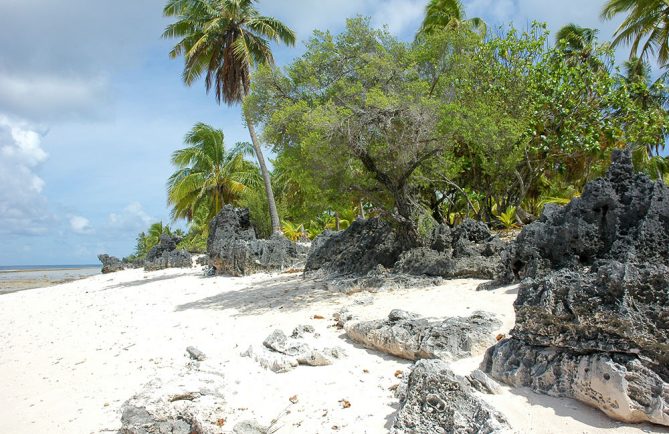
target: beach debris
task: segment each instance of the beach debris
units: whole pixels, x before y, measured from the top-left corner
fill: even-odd
[[[255,229],[251,226],[248,208],[235,208],[230,205],[225,205],[212,221],[209,226],[209,236],[207,242],[207,251],[209,259],[209,265],[213,267],[216,274],[242,276],[260,272],[280,271],[292,268],[300,268],[305,261],[308,248],[308,244],[300,243],[294,243],[281,234],[274,234],[268,239],[257,239]]]
[[[190,346],[186,348],[186,350],[188,354],[191,359],[199,361],[203,361],[206,359],[206,355],[201,351],[193,346]]]
[[[292,404],[297,404],[299,400],[298,399],[297,395],[294,395],[290,397],[289,400]]]
[[[498,433],[511,431],[508,423],[502,415],[477,396],[466,379],[454,374],[446,363],[440,360],[418,360],[398,388],[396,392],[400,400],[400,407],[394,419],[390,432],[396,434],[409,432],[422,433],[442,432],[457,433]]]
[[[648,422],[669,426],[669,257],[669,187],[634,171],[630,152],[614,151],[612,164],[606,176],[586,184],[581,196],[562,208],[547,206],[539,220],[525,227],[519,235],[507,263],[508,279],[522,279],[514,305],[516,322],[510,338],[501,340],[487,352],[481,368],[495,379],[516,387],[528,387],[537,392],[576,399],[601,410],[612,418],[629,423]]]
[[[346,334],[350,339],[371,349],[375,349],[395,356],[410,360],[439,358],[445,360],[457,360],[483,353],[491,345],[495,343],[494,332],[503,324],[492,314],[480,311],[474,312],[470,317],[455,317],[440,319],[423,318],[415,314],[398,309],[390,311],[387,319],[371,321],[351,321],[346,323],[344,327]]]
[[[251,357],[264,368],[279,373],[286,372],[300,365],[317,366],[323,366],[332,364],[334,360],[345,357],[345,351],[339,347],[329,348],[315,348],[301,339],[286,336],[281,330],[275,329],[263,342],[263,346],[255,348],[251,346],[241,354],[244,357]]]

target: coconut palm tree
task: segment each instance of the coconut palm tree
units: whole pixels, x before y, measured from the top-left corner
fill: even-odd
[[[608,0],[602,12],[602,18],[610,19],[619,14],[624,13],[629,14],[615,32],[612,44],[614,47],[621,44],[631,44],[631,50],[630,57],[636,57],[645,58],[649,55],[657,55],[658,61],[665,66],[669,61],[669,2],[665,0]]]
[[[191,222],[197,210],[203,207],[207,209],[207,221],[211,220],[221,209],[224,204],[235,204],[247,188],[260,188],[260,179],[257,167],[243,158],[253,152],[249,144],[240,143],[229,151],[224,148],[224,132],[203,123],[197,123],[183,140],[188,146],[173,153],[171,162],[178,168],[170,177],[167,184],[168,196],[168,204],[172,206],[171,214],[173,219],[184,218]]]
[[[573,63],[581,63],[590,65],[595,70],[600,70],[604,68],[604,64],[597,57],[594,52],[597,40],[598,29],[584,27],[571,23],[562,27],[556,34],[556,41],[557,45],[566,56],[567,61]]]
[[[570,23],[561,28],[556,34],[556,42],[562,46],[565,52],[574,53],[579,53],[585,50],[590,50],[596,41],[597,29],[582,27],[573,23]]]
[[[250,91],[251,72],[254,67],[264,64],[273,64],[273,58],[270,46],[270,41],[282,42],[288,45],[295,45],[295,33],[276,18],[261,16],[254,6],[255,0],[168,0],[163,13],[169,17],[176,17],[176,21],[165,29],[163,37],[180,39],[169,54],[173,58],[184,56],[183,81],[190,86],[203,75],[207,93],[213,89],[218,103],[224,102],[230,105],[240,103]],[[270,215],[274,232],[281,232],[279,217],[272,189],[270,177],[251,117],[243,110],[244,115],[262,175],[269,205]]]
[[[421,35],[428,35],[436,31],[447,28],[455,29],[465,27],[483,36],[487,31],[486,23],[480,18],[465,19],[465,15],[464,8],[460,0],[431,0],[426,7],[425,17],[418,32],[417,37]]]

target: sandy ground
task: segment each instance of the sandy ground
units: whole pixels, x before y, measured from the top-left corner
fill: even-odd
[[[220,432],[230,432],[236,422],[253,418],[266,425],[279,416],[277,433],[387,433],[398,402],[390,388],[399,382],[394,373],[411,363],[368,350],[349,342],[329,318],[344,305],[363,319],[384,318],[392,308],[400,308],[428,316],[465,316],[477,309],[495,312],[504,323],[500,332],[505,333],[513,326],[513,302],[517,293],[513,287],[487,292],[475,292],[476,280],[457,280],[440,287],[347,295],[326,291],[319,283],[304,283],[298,275],[258,275],[245,278],[204,278],[199,271],[168,270],[153,272],[130,270],[108,275],[100,275],[58,286],[0,296],[0,433],[78,433],[115,432],[120,426],[120,405],[150,380],[177,375],[189,361],[184,349],[191,344],[208,354],[201,367],[222,373],[226,392],[226,422]],[[664,428],[647,425],[626,426],[611,420],[598,411],[571,400],[552,398],[506,387],[501,395],[483,397],[505,414],[517,433],[614,433],[669,432]],[[239,355],[250,345],[258,345],[276,327],[289,334],[298,324],[312,324],[324,346],[341,346],[348,356],[326,367],[300,367],[281,375],[263,369],[252,360]],[[458,361],[452,368],[463,375],[476,368],[482,357]],[[348,409],[341,406],[343,398],[352,404]],[[292,404],[288,398],[297,395],[298,403]]]

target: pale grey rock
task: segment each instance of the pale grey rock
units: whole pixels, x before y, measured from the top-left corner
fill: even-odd
[[[293,331],[291,335],[292,338],[301,338],[303,337],[307,334],[314,334],[315,332],[315,328],[311,325],[298,325]]]
[[[387,320],[365,321],[349,321],[343,325],[348,338],[369,348],[374,349],[409,360],[439,358],[445,360],[457,360],[482,353],[496,341],[494,333],[502,324],[493,314],[477,311],[467,318],[459,317],[436,319],[422,318],[415,314],[397,309],[390,312]]]
[[[629,423],[649,422],[662,425],[669,425],[669,384],[652,370],[637,356],[617,353],[604,353],[600,352],[580,354],[567,350],[555,348],[529,345],[514,337],[500,342],[487,353],[482,368],[495,378],[515,387],[530,387],[532,390],[552,396],[573,398],[599,409],[614,419]]]
[[[188,354],[191,359],[199,361],[203,361],[206,359],[206,355],[203,352],[192,346],[190,346],[186,348],[186,350]]]
[[[269,427],[262,425],[255,420],[248,420],[237,423],[233,428],[233,434],[269,434]]]
[[[213,434],[221,432],[215,422],[226,417],[225,404],[223,393],[225,389],[222,376],[195,370],[188,370],[177,378],[164,381],[158,378],[147,383],[141,391],[124,403],[121,409],[121,428],[117,433],[122,434]]]
[[[277,329],[272,332],[263,342],[263,346],[256,348],[252,346],[241,355],[244,357],[248,357],[252,358],[264,368],[278,373],[287,372],[300,365],[317,366],[323,366],[332,364],[334,360],[345,356],[343,349],[337,347],[333,348],[314,348],[302,340],[294,337],[287,337],[282,331]]]
[[[499,394],[502,390],[498,383],[482,371],[479,369],[473,370],[473,372],[466,376],[466,378],[472,387],[480,392],[487,394]]]
[[[398,391],[400,406],[390,430],[391,434],[428,433],[446,434],[450,433],[487,434],[511,432],[508,423],[502,415],[478,397],[465,379],[454,374],[445,362],[438,360],[420,360],[415,363],[409,375],[405,377]]]

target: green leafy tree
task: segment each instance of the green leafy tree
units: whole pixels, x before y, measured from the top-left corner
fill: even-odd
[[[658,60],[662,65],[666,65],[669,60],[669,3],[665,0],[608,0],[602,12],[602,17],[609,20],[620,14],[628,14],[616,32],[612,45],[631,44],[631,52],[630,57],[637,57],[645,58],[649,55],[656,55]]]
[[[180,39],[170,53],[172,59],[183,55],[185,63],[182,80],[189,86],[205,74],[205,86],[208,93],[213,87],[217,101],[232,104],[241,103],[250,90],[251,72],[255,66],[274,63],[269,41],[275,41],[293,45],[295,41],[295,33],[275,18],[260,15],[254,6],[255,0],[169,0],[164,9],[164,15],[171,17],[176,17],[177,21],[166,28],[163,37]],[[269,174],[252,119],[244,113],[246,122],[264,182],[272,225],[274,232],[282,232]]]
[[[192,221],[196,209],[207,208],[206,220],[211,220],[225,204],[237,204],[245,191],[249,188],[259,188],[260,184],[257,167],[243,158],[253,152],[248,144],[238,143],[231,151],[226,151],[224,144],[224,132],[203,123],[197,123],[185,137],[184,141],[187,147],[176,151],[172,154],[172,163],[177,169],[170,177],[167,184],[168,204],[172,206],[171,214],[174,219],[184,218]]]
[[[307,52],[283,73],[275,69],[265,72],[265,77],[257,82],[257,93],[250,102],[256,115],[265,122],[265,133],[281,152],[299,149],[301,160],[315,175],[364,193],[390,213],[398,225],[399,232],[409,246],[419,240],[414,218],[415,204],[412,197],[412,177],[424,163],[444,150],[447,140],[436,129],[439,113],[439,100],[430,95],[430,84],[417,67],[417,53],[410,45],[398,41],[385,31],[370,29],[368,19],[357,18],[348,21],[346,31],[335,38],[328,33],[319,32],[307,43]]]

